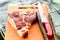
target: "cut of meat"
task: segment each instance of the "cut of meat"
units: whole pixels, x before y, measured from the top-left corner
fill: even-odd
[[[32,25],[31,24],[36,20],[36,12],[34,11],[27,11],[29,10],[22,12],[18,11],[14,11],[8,14],[10,18],[12,18],[16,26],[17,30],[19,30],[21,31],[18,31],[18,35],[20,32],[20,35],[23,35],[25,37],[26,36],[28,32],[28,30],[26,30],[26,29],[30,28],[28,27]],[[25,26],[25,29],[24,28]],[[24,30],[24,31],[23,32],[23,30]],[[27,33],[26,33],[26,32],[27,32]]]
[[[36,13],[33,11],[32,13],[28,12],[24,13],[26,14],[19,15],[19,12],[18,11],[14,11],[11,13],[9,13],[9,15],[14,21],[16,25],[17,29],[21,29],[23,26],[27,26],[33,23],[34,20],[35,22],[36,17]],[[29,14],[28,15],[28,13],[29,13]]]

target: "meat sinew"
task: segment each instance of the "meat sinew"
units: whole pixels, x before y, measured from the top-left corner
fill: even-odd
[[[24,14],[22,11],[20,15],[20,11],[13,11],[13,12],[8,14],[10,18],[11,17],[12,18],[17,28],[17,30],[19,30],[21,31],[18,31],[18,35],[20,32],[20,36],[22,36],[26,37],[27,33],[28,35],[28,30],[25,29],[28,29],[31,24],[36,20],[36,12],[35,11],[31,11],[30,13],[30,11],[26,11]],[[22,33],[21,34],[21,32],[22,32]]]

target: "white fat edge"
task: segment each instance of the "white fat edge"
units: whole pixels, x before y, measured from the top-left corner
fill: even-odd
[[[21,37],[23,37],[24,33],[28,31],[30,31],[25,27],[21,28],[23,29],[17,30],[18,35]],[[24,30],[26,31],[23,31]]]
[[[8,16],[9,20],[9,23],[17,30],[16,24],[15,24],[13,19],[9,17]]]
[[[21,37],[23,37],[23,32],[20,31],[22,30],[17,30],[18,35]]]

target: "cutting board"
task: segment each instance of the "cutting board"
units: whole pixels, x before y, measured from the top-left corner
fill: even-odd
[[[11,25],[8,21],[7,19],[6,24],[6,29],[5,40],[44,40],[44,38],[41,31],[39,27],[38,22],[37,22],[32,25],[31,26],[30,30],[29,31],[28,37],[26,38],[21,38],[16,32],[16,31]],[[32,5],[28,6],[18,6],[12,5],[13,6],[8,6],[8,12],[11,12],[13,10],[17,10],[18,8],[19,7],[32,7]],[[43,8],[46,16],[48,19],[48,13],[47,15],[48,11],[47,7],[45,8],[44,6]],[[35,7],[37,7],[36,5]],[[47,13],[46,14],[46,12],[47,12]]]

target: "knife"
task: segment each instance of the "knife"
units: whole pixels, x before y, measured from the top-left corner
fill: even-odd
[[[39,25],[40,31],[41,31],[44,38],[44,40],[48,40],[48,37],[46,33],[43,25],[41,21],[40,17],[38,13],[36,13],[37,19]]]
[[[44,13],[41,3],[39,1],[38,6],[39,14],[41,18],[42,24],[43,24],[45,29],[48,36],[52,36],[52,30],[48,20],[47,19]]]

